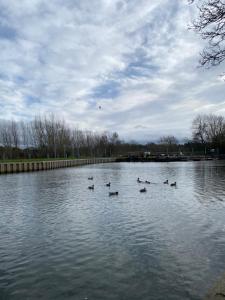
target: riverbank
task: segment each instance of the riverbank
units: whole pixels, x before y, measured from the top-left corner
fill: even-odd
[[[213,288],[209,290],[204,300],[220,300],[225,299],[225,274],[215,283]]]
[[[115,160],[118,162],[176,162],[195,161],[203,161],[220,160],[225,159],[225,156],[214,156],[216,157],[201,155],[195,156],[155,156],[145,157],[147,158],[142,157],[132,156],[120,157]]]
[[[28,172],[41,171],[60,168],[63,168],[79,166],[91,164],[105,163],[114,162],[116,158],[91,158],[89,159],[84,159],[62,160],[46,160],[38,161],[40,160],[23,161],[9,162],[3,163],[5,162],[0,162],[0,174],[18,173],[23,172]]]

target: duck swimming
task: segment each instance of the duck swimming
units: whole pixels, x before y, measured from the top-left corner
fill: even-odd
[[[88,177],[88,180],[93,180],[93,175],[92,177]]]
[[[176,182],[172,183],[170,185],[172,188],[172,186],[176,186]]]
[[[110,187],[111,183],[110,182],[105,185],[108,187]]]
[[[168,184],[169,183],[167,179],[166,181],[162,182],[165,184]]]
[[[139,183],[145,183],[145,181],[140,180],[139,176],[137,179],[138,184]]]
[[[94,190],[94,185],[92,185],[87,187],[89,188],[87,189]]]
[[[111,196],[118,195],[118,191],[114,192],[109,192],[109,196]]]
[[[146,180],[145,183],[150,184],[151,182]]]
[[[140,189],[141,194],[142,193],[147,191],[146,188],[142,188],[144,189]]]

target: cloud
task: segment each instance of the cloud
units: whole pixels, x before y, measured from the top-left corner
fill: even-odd
[[[124,139],[150,140],[165,134],[174,134],[181,138],[190,135],[191,122],[196,113],[209,112],[225,114],[224,93],[224,83],[218,76],[222,70],[222,66],[216,69],[205,70],[196,67],[202,43],[196,35],[186,28],[195,14],[194,8],[189,6],[183,1],[156,0],[152,1],[142,0],[62,0],[51,1],[35,0],[0,0],[0,47],[1,51],[0,62],[0,117],[28,120],[37,114],[47,114],[52,112],[66,120],[69,124],[91,129],[117,131]]]

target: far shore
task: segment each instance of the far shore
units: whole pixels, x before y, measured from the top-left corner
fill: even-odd
[[[65,158],[61,157],[55,158],[35,158],[27,159],[29,158],[11,159],[0,159],[0,164],[13,163],[23,163],[42,162],[63,161],[67,161],[87,159],[107,159],[112,158],[116,162],[174,162],[197,161],[202,161],[221,160],[225,160],[225,155],[210,156],[206,155],[184,155],[180,156],[170,155],[152,155],[148,157],[137,156],[127,155],[116,155],[118,156],[110,157],[97,157],[91,156],[93,157],[69,157]]]
[[[214,156],[200,155],[186,155],[179,156],[167,155],[161,156],[163,155],[153,155],[148,157],[129,156],[123,157],[119,157],[115,160],[118,162],[176,162],[195,161],[204,161],[221,160],[225,160],[225,156],[223,155]]]

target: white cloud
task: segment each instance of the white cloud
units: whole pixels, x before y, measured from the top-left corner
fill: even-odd
[[[217,77],[222,68],[207,70],[200,69],[196,67],[202,43],[196,35],[187,29],[194,13],[193,9],[184,2],[164,0],[84,0],[80,1],[64,0],[49,1],[37,0],[0,0],[0,24],[5,26],[0,33],[0,47],[1,51],[0,62],[0,106],[1,118],[31,118],[36,114],[52,112],[59,116],[63,116],[69,124],[80,124],[80,127],[118,131],[123,137],[142,140],[166,133],[176,134],[181,137],[190,134],[191,119],[199,112],[225,113],[224,97],[224,82]],[[94,91],[110,81],[116,82],[118,91],[111,97],[105,97],[104,91],[94,98]],[[10,35],[5,28],[10,28]],[[97,109],[100,104],[103,110]]]

